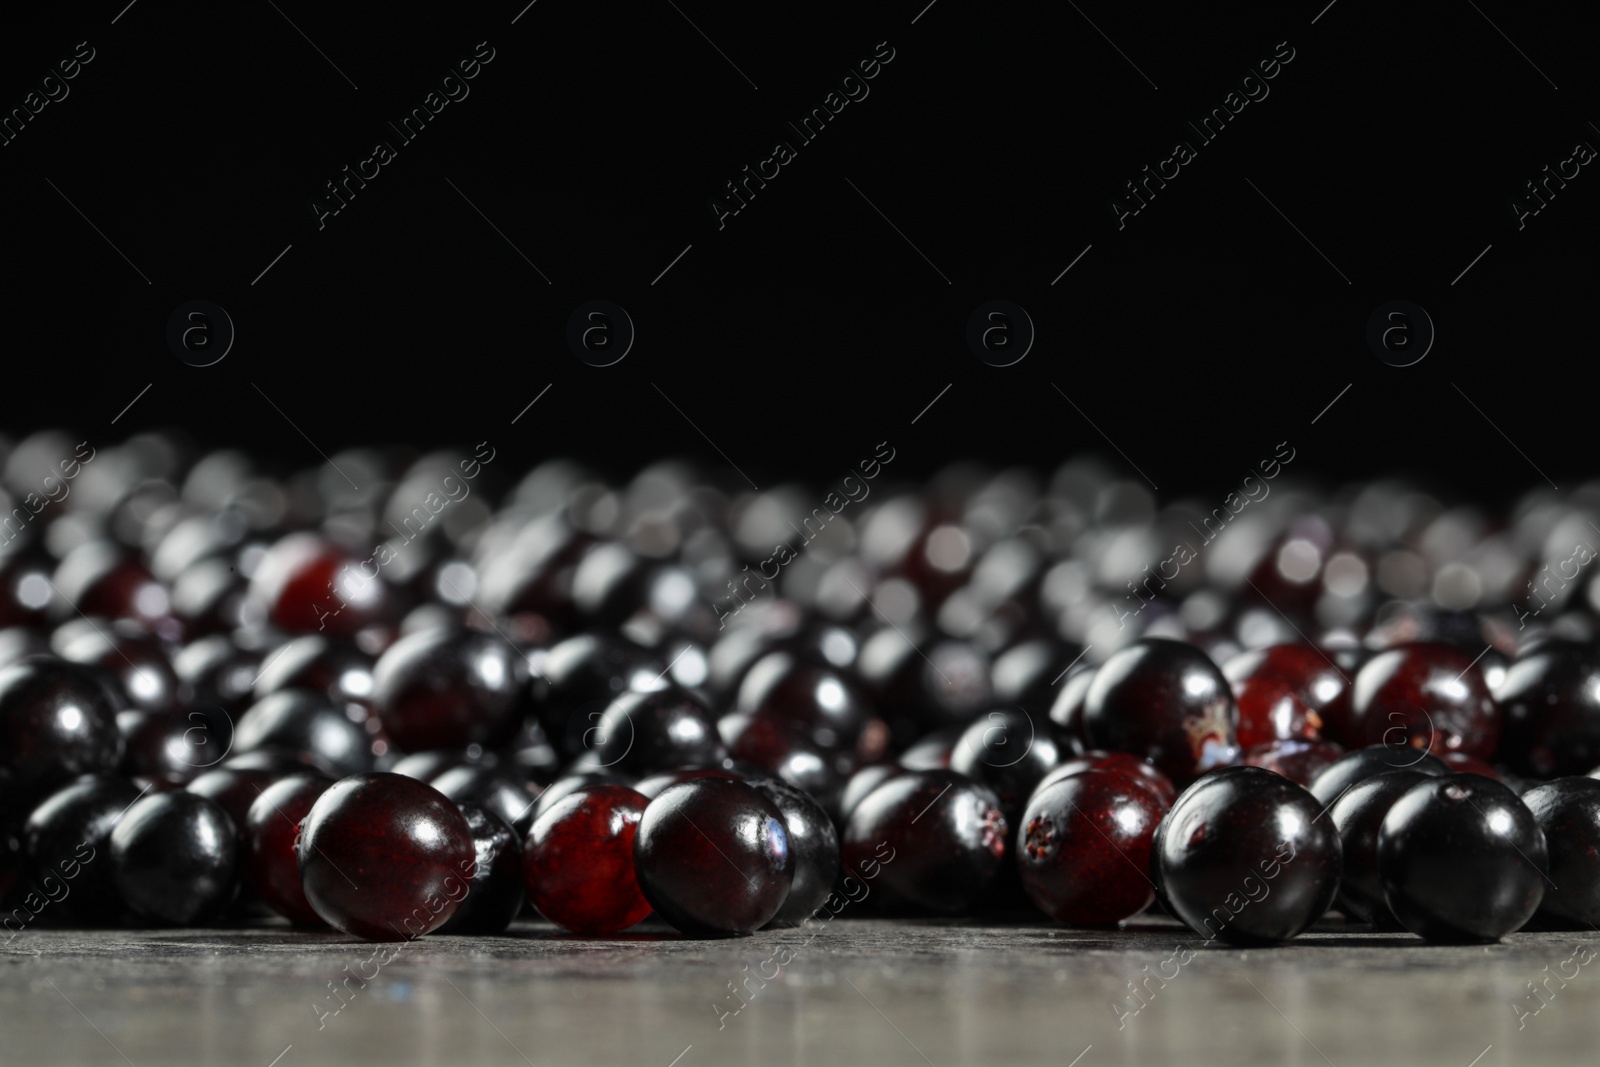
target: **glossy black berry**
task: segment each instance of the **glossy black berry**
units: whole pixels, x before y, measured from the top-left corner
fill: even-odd
[[[1545,778],[1584,774],[1600,762],[1600,648],[1553,639],[1512,661],[1494,695],[1504,715],[1504,730],[1496,757],[1518,774]]]
[[[509,774],[490,767],[461,765],[445,770],[428,781],[430,785],[465,809],[472,806],[481,807],[518,830],[519,836],[532,824],[535,795]]]
[[[1203,938],[1243,946],[1268,945],[1292,938],[1310,927],[1332,904],[1338,888],[1342,856],[1340,839],[1314,796],[1280,775],[1260,768],[1237,767],[1219,770],[1200,779],[1180,797],[1164,821],[1156,849],[1162,889],[1176,916]]]
[[[30,814],[22,832],[32,888],[46,900],[59,918],[76,921],[100,923],[114,922],[125,911],[113,877],[113,865],[107,857],[110,833],[122,815],[141,793],[123,778],[106,775],[84,776],[52,794]]]
[[[809,794],[782,780],[771,778],[757,778],[749,781],[750,785],[768,798],[782,813],[791,851],[794,856],[794,874],[790,889],[783,905],[771,921],[775,924],[797,924],[820,907],[831,891],[840,874],[841,855],[837,831],[825,811]]]
[[[1558,919],[1587,926],[1600,923],[1600,780],[1587,777],[1565,777],[1529,790],[1520,796],[1544,835],[1547,848],[1549,878],[1541,904],[1541,911]]]
[[[339,777],[370,771],[375,763],[368,733],[325,695],[305,690],[289,689],[272,693],[253,704],[235,724],[233,739],[234,752],[242,754],[263,748],[277,748],[306,754],[333,768]]]
[[[1008,825],[994,791],[952,770],[911,771],[891,777],[857,804],[841,835],[844,867],[882,888],[889,901],[946,914],[960,914],[973,909],[993,882],[1007,856]]]
[[[1386,900],[1393,914],[1408,929],[1432,941],[1465,943],[1494,941],[1522,927],[1540,906],[1547,884],[1548,857],[1544,835],[1530,810],[1506,786],[1474,774],[1435,777],[1414,785],[1392,805],[1379,830],[1378,865]]]
[[[1378,866],[1378,836],[1383,820],[1396,800],[1416,784],[1435,776],[1412,769],[1385,771],[1352,783],[1332,806],[1326,815],[1340,834],[1344,863],[1337,904],[1349,916],[1384,929],[1401,929],[1385,902]]]
[[[113,771],[121,754],[122,739],[116,724],[116,711],[107,688],[90,668],[55,660],[34,659],[0,669],[0,768],[8,772],[12,787],[20,797],[35,798],[81,774]]]
[[[519,836],[506,821],[494,812],[473,804],[459,804],[472,833],[475,861],[467,894],[453,916],[439,929],[438,933],[484,935],[502,933],[521,911],[527,897],[523,871],[523,854]]]
[[[537,669],[530,688],[537,718],[551,744],[564,755],[572,758],[587,750],[585,740],[610,702],[627,691],[657,689],[663,684],[664,664],[656,664],[646,651],[625,641],[599,634],[584,634],[565,639],[534,659]]]
[[[992,710],[973,720],[957,741],[951,753],[950,769],[991,788],[999,798],[1002,812],[1014,833],[1020,828],[1023,811],[1039,782],[1061,761],[1061,750],[1049,729],[1048,719],[1038,723],[1025,709]]]
[[[128,906],[144,919],[164,925],[181,926],[203,925],[221,916],[237,891],[238,851],[236,826],[219,804],[199,795],[182,790],[148,795],[134,803],[112,829],[109,839],[109,859],[118,891]]]
[[[718,764],[726,755],[712,714],[703,701],[690,692],[675,686],[651,692],[628,692],[612,701],[588,734],[585,742],[600,766],[638,775],[664,770]]]
[[[1408,770],[1435,777],[1452,773],[1449,764],[1427,752],[1404,745],[1378,744],[1346,753],[1314,778],[1308,788],[1323,806],[1331,805],[1353,784],[1375,775],[1398,770]]]

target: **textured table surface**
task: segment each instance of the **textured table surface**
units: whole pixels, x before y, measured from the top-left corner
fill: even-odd
[[[1035,925],[841,918],[812,933],[786,929],[731,941],[687,941],[662,928],[605,939],[578,939],[529,921],[500,938],[431,937],[405,945],[384,965],[372,945],[270,925],[227,931],[28,931],[0,945],[0,1064],[225,1065],[300,1067],[311,1064],[601,1064],[694,1067],[716,1064],[1022,1065],[1221,1064],[1447,1065],[1592,1063],[1600,1037],[1600,934],[1526,933],[1493,946],[1435,947],[1408,936],[1366,933],[1329,923],[1282,948],[1246,951],[1203,945],[1175,924],[1143,919],[1122,933],[1076,931]],[[1136,979],[1145,991],[1142,1007],[1127,988]]]

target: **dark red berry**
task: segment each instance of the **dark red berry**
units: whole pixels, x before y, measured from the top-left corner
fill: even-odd
[[[246,885],[271,909],[297,925],[320,927],[326,925],[307,900],[302,885],[296,846],[302,822],[318,798],[333,784],[331,780],[309,775],[299,775],[282,779],[264,788],[251,805],[245,819],[244,875]]]
[[[1094,750],[1065,760],[1046,775],[1035,789],[1035,795],[1055,782],[1087,770],[1105,770],[1131,777],[1154,792],[1165,808],[1170,808],[1179,794],[1169,778],[1144,759],[1122,752],[1109,752]]]
[[[641,891],[635,873],[634,848],[638,827],[649,800],[626,786],[601,784],[577,787],[550,805],[534,822],[524,845],[524,878],[530,900],[543,916],[565,929],[584,934],[607,934],[635,925],[651,913],[651,906]]]
[[[368,940],[389,941],[417,938],[437,929],[451,918],[468,892],[475,861],[474,837],[465,816],[453,802],[427,785],[400,775],[378,773],[348,777],[334,784],[317,800],[302,823],[298,852],[303,887],[309,903],[321,918],[339,930]]]
[[[1094,747],[1129,752],[1147,758],[1181,788],[1206,770],[1232,762],[1239,752],[1233,734],[1234,707],[1230,686],[1220,671],[1201,650],[1184,642],[1152,638],[1141,640],[1113,654],[1096,672],[1085,698],[1083,717],[1086,731]]]
[[[63,559],[53,582],[64,600],[85,615],[135,619],[147,625],[156,623],[170,615],[171,601],[168,592],[154,577],[142,561],[109,541],[90,541],[75,548]]]
[[[376,566],[362,556],[346,551],[319,534],[293,533],[279,540],[258,563],[251,580],[250,597],[276,628],[292,633],[324,632],[347,637],[389,616],[393,598]]]
[[[1351,694],[1351,738],[1354,745],[1402,744],[1425,751],[1440,752],[1460,751],[1486,759],[1493,754],[1500,735],[1500,713],[1471,655],[1449,645],[1417,642],[1386,650],[1369,660],[1354,677]]]
[[[1067,777],[1034,795],[1024,812],[1017,861],[1023,887],[1036,905],[1055,920],[1073,926],[1111,925],[1141,912],[1155,896],[1147,874],[1154,834],[1166,808],[1150,789],[1117,772],[1089,770]]]
[[[781,908],[792,884],[796,864],[781,811],[768,798],[747,783],[718,778],[703,778],[669,787],[649,803],[640,822],[633,846],[639,887],[660,917],[690,936],[715,937],[746,935],[773,920]]]
[[[526,660],[501,637],[482,634],[458,633],[435,627],[403,637],[382,654],[375,667],[373,701],[390,739],[405,751],[464,747],[473,743],[492,747],[508,741],[518,728],[526,711],[528,677]]]
[[[1345,755],[1342,746],[1330,741],[1283,739],[1263,743],[1246,750],[1241,759],[1241,764],[1271,770],[1302,786],[1309,786],[1321,773]]]
[[[1308,644],[1288,644],[1247,651],[1229,660],[1221,669],[1231,686],[1237,708],[1236,731],[1238,744],[1247,750],[1274,740],[1336,740],[1348,716],[1350,680],[1322,651]]]

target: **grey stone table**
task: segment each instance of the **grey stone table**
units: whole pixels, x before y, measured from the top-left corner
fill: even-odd
[[[1030,1065],[1105,1067],[1111,1064],[1476,1065],[1593,1063],[1600,1043],[1600,934],[1526,933],[1492,946],[1442,947],[1329,923],[1284,947],[1250,951],[1199,945],[1193,934],[1159,919],[1139,920],[1126,931],[1086,932],[1038,925],[839,918],[813,934],[789,929],[732,941],[688,941],[651,926],[609,939],[579,939],[527,921],[500,938],[430,937],[374,956],[375,945],[268,924],[225,931],[25,931],[0,947],[0,1064],[227,1065],[294,1067],[327,1064],[708,1067],[713,1064]]]

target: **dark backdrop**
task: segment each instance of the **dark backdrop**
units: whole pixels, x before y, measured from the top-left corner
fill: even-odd
[[[961,0],[749,5],[710,0],[550,0],[398,6],[97,0],[9,16],[0,49],[0,106],[11,110],[84,40],[95,55],[0,151],[6,223],[7,433],[66,423],[97,442],[162,425],[302,463],[360,442],[492,442],[520,463],[570,453],[619,475],[670,453],[734,464],[756,483],[830,474],[889,440],[902,474],[922,474],[960,456],[1048,468],[1086,449],[1135,466],[1163,493],[1221,494],[1286,439],[1301,470],[1340,480],[1408,468],[1451,490],[1498,499],[1548,478],[1564,489],[1589,473],[1596,376],[1589,325],[1600,178],[1586,165],[1519,230],[1512,199],[1582,140],[1600,146],[1593,60],[1578,8],[1531,11],[1494,0],[1416,6],[1345,0],[1266,5],[984,4]],[[1380,362],[1364,338],[1372,309],[1399,297],[1425,307],[1438,332],[1426,360],[1402,369]],[[624,361],[602,369],[576,359],[564,337],[572,309],[597,297],[625,307],[638,333]],[[997,297],[1025,307],[1038,337],[1020,364],[994,368],[975,357],[964,336],[971,311]],[[238,335],[216,366],[186,366],[166,345],[168,316],[192,298],[225,307]],[[384,126],[418,105],[482,41],[494,57],[409,145]],[[894,55],[809,145],[788,129],[883,41]],[[1293,56],[1210,144],[1187,130],[1259,63],[1292,48]],[[782,138],[797,155],[720,228],[709,201]],[[1120,228],[1109,202],[1186,137],[1197,156]],[[397,156],[320,228],[311,203],[382,138]]]

